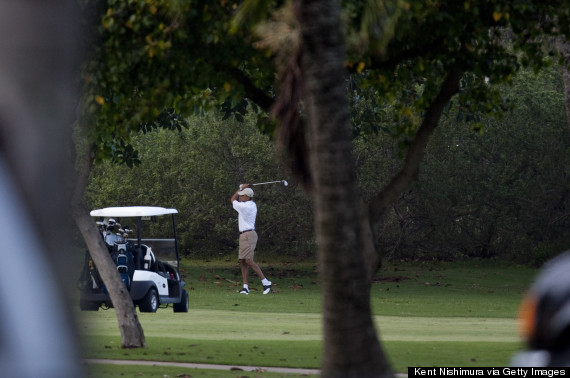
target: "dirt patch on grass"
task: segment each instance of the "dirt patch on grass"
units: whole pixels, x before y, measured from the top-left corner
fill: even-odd
[[[396,282],[396,283],[409,279],[408,277],[404,276],[392,276],[388,277],[374,277],[373,280],[374,283],[379,283]]]

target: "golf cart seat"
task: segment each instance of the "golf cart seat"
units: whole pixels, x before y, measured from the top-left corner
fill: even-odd
[[[142,269],[154,271],[156,263],[156,259],[152,250],[150,247],[144,244],[140,244],[140,256],[142,264]]]

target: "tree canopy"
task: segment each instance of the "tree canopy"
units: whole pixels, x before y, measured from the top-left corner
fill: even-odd
[[[198,113],[222,104],[228,115],[234,112],[240,117],[247,111],[243,105],[244,97],[267,112],[272,107],[279,86],[274,77],[286,68],[288,54],[299,39],[298,24],[292,16],[293,6],[265,0],[247,1],[240,5],[230,1],[215,3],[184,0],[144,0],[96,2],[85,0],[85,7],[95,15],[83,68],[83,114],[96,120],[98,126],[90,128],[90,140],[95,141],[97,159],[111,158],[131,165],[137,162],[136,152],[129,145],[129,133],[140,128],[166,124],[166,128],[181,127],[176,114]],[[346,67],[354,76],[355,90],[362,91],[371,88],[376,97],[377,108],[389,110],[383,120],[376,120],[373,128],[390,128],[392,134],[400,137],[402,149],[409,146],[420,125],[423,114],[432,102],[445,75],[452,70],[471,73],[463,79],[460,103],[467,117],[479,111],[494,112],[505,110],[507,106],[491,84],[510,81],[520,67],[531,67],[536,70],[551,63],[543,58],[555,52],[544,50],[546,36],[568,33],[568,10],[558,1],[535,2],[485,1],[444,1],[410,2],[393,0],[380,2],[348,1],[343,3],[344,24],[347,43]],[[260,122],[261,127],[271,132],[274,126]]]
[[[229,21],[236,8],[235,3],[224,1],[213,4],[207,2],[158,0],[110,1],[104,2],[86,1],[87,9],[92,11],[98,19],[90,33],[89,46],[83,68],[83,114],[98,124],[89,129],[89,139],[95,143],[97,160],[109,158],[132,165],[137,161],[136,153],[129,144],[130,132],[156,127],[180,128],[180,121],[176,114],[200,113],[225,102],[227,109],[243,113],[240,105],[244,98],[248,98],[262,108],[268,110],[271,103],[272,68],[270,59],[262,52],[252,47],[251,38],[243,33],[229,34]]]

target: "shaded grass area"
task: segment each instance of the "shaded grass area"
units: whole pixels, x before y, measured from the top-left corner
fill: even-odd
[[[106,359],[133,359],[149,361],[189,362],[198,363],[232,365],[290,367],[319,368],[321,348],[321,341],[299,341],[279,342],[263,340],[250,340],[246,341],[234,340],[196,340],[192,339],[148,338],[147,342],[149,346],[145,349],[127,350],[120,349],[120,338],[115,338],[111,340],[96,337],[91,340],[98,346],[89,351],[89,358]]]
[[[371,295],[374,314],[408,316],[445,316],[492,317],[515,318],[522,297],[531,281],[535,271],[525,267],[514,267],[503,264],[462,264],[423,265],[400,267],[387,267],[376,277],[377,283],[372,286]]]
[[[430,263],[386,264],[376,276],[371,289],[371,301],[373,313],[377,315],[410,316],[499,317],[514,318],[522,296],[531,282],[536,270],[499,261],[466,261],[450,263]],[[190,292],[191,306],[195,308],[245,311],[276,312],[273,303],[280,308],[279,312],[321,313],[321,297],[317,265],[313,262],[261,262],[260,265],[274,285],[275,297],[260,296],[261,285],[255,276],[251,277],[249,301],[245,303],[235,296],[240,288],[241,275],[234,260],[215,260],[211,261],[193,261],[185,264],[183,270]]]
[[[126,350],[120,349],[120,338],[113,310],[80,314],[81,334],[86,346],[84,355],[89,358],[98,358],[188,362],[237,365],[319,368],[322,350],[321,311],[321,297],[317,265],[313,262],[259,262],[263,270],[274,285],[274,294],[261,295],[261,285],[254,275],[250,282],[251,293],[248,297],[237,293],[241,286],[239,269],[233,260],[186,261],[182,269],[190,294],[190,311],[186,314],[173,313],[171,308],[162,308],[155,314],[138,314],[149,346],[144,349]],[[408,366],[506,366],[513,354],[522,347],[517,335],[516,316],[521,297],[532,280],[536,270],[506,263],[484,261],[451,263],[411,263],[385,266],[376,277],[371,289],[371,304],[381,340],[396,372],[406,372]],[[121,375],[106,375],[106,366],[90,366],[91,377]],[[210,372],[185,372],[193,376],[209,376]],[[218,373],[214,376],[236,376],[236,372]],[[134,369],[139,367],[126,366],[120,369]],[[263,373],[254,376],[274,376]]]
[[[393,369],[397,372],[407,372],[407,367],[440,367],[444,366],[455,367],[497,367],[508,366],[510,360],[514,353],[520,350],[521,344],[517,342],[452,342],[428,341],[420,342],[386,341],[384,345],[389,358],[392,363]]]
[[[123,351],[115,346],[121,342],[117,337],[114,347],[109,345],[107,350],[90,353],[91,358],[132,359],[159,361],[188,362],[245,366],[269,366],[319,368],[321,359],[321,343],[316,341],[303,341],[280,343],[258,340],[254,342],[203,340],[185,342],[179,339],[149,339],[149,349],[144,351]],[[425,367],[436,366],[479,367],[483,366],[496,367],[507,366],[513,354],[522,346],[517,342],[454,342],[428,341],[420,342],[398,341],[385,341],[384,346],[395,372],[406,372],[408,367],[420,366]],[[95,365],[91,365],[90,370],[96,370]]]
[[[258,262],[265,274],[273,283],[273,295],[262,295],[262,286],[260,281],[254,273],[251,274],[249,283],[250,295],[246,296],[237,294],[241,288],[241,272],[235,260],[216,260],[212,261],[191,261],[185,264],[181,271],[186,280],[190,295],[192,308],[203,309],[246,311],[273,312],[321,313],[321,295],[318,283],[316,264],[312,262],[293,263],[285,261],[268,263],[266,261]],[[274,311],[277,307],[280,311]]]
[[[236,369],[229,371],[225,371],[204,369],[177,367],[153,366],[126,366],[103,364],[89,366],[88,378],[108,378],[125,377],[160,378],[177,377],[181,378],[200,377],[214,377],[218,378],[231,377],[266,377],[270,378],[285,377],[319,377],[315,375],[284,374],[260,371],[252,373]]]

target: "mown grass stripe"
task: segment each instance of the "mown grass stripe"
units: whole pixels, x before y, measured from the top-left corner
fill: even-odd
[[[218,310],[190,310],[189,314],[181,314],[164,311],[153,314],[140,314],[140,320],[146,336],[199,339],[204,340],[273,340],[280,341],[303,340],[321,340],[322,334],[321,315],[301,313],[270,313],[238,312]],[[388,341],[427,341],[518,342],[516,319],[493,318],[445,317],[414,317],[374,316],[381,340]],[[117,330],[113,320],[114,313],[110,312],[104,316],[100,313],[94,313],[82,318],[82,334],[87,335],[117,335]]]

